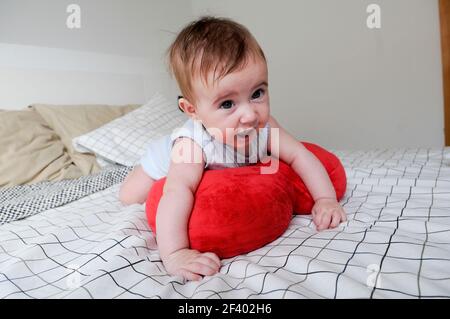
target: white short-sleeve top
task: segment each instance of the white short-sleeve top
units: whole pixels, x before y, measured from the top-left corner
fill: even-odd
[[[156,180],[167,176],[170,164],[170,155],[174,142],[177,138],[184,137],[190,138],[200,146],[204,154],[205,164],[205,168],[210,169],[220,169],[230,167],[238,167],[256,163],[267,156],[267,149],[270,127],[268,122],[265,127],[258,130],[257,138],[252,139],[248,149],[248,153],[245,154],[235,151],[232,146],[220,142],[214,139],[200,122],[196,120],[188,119],[182,127],[178,128],[170,135],[164,136],[150,143],[145,153],[140,162],[144,171],[152,178]]]

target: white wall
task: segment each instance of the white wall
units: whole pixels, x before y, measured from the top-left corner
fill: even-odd
[[[33,103],[68,104],[116,104],[143,103],[147,97],[146,83],[150,82],[144,70],[150,70],[150,62],[143,58],[128,57],[80,51],[0,43],[0,108],[7,109],[20,109]]]
[[[176,85],[167,73],[163,54],[177,31],[189,21],[204,13],[229,16],[246,25],[260,42],[269,60],[271,102],[272,112],[282,124],[298,138],[318,143],[326,147],[359,149],[390,147],[442,146],[444,142],[443,131],[443,108],[438,10],[437,0],[234,0],[132,0],[0,0],[0,108],[19,108],[31,103],[143,103],[156,91],[160,91],[170,98],[177,94]],[[370,31],[366,26],[366,8],[369,3],[379,3],[382,10],[382,29]],[[82,11],[82,29],[67,29],[66,24],[66,6],[71,3],[80,4]]]
[[[143,103],[157,91],[175,99],[177,92],[176,87],[166,69],[164,54],[174,36],[172,32],[188,21],[191,8],[189,1],[181,0],[129,0],[0,0],[0,109],[17,109],[36,102],[61,104],[98,103],[120,104],[127,103]],[[81,29],[69,29],[66,25],[66,20],[70,13],[65,12],[70,3],[77,3],[81,8]]]
[[[438,5],[438,0],[277,0],[230,0],[224,1],[192,0],[195,15],[212,14],[231,17],[246,25],[254,34],[264,49],[269,61],[269,79],[272,113],[289,130],[300,139],[316,142],[328,147],[364,149],[379,147],[389,147],[444,146],[443,107]],[[381,30],[371,30],[366,27],[366,8],[371,2],[381,5]]]

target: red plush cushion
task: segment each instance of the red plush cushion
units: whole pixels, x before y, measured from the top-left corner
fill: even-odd
[[[271,164],[258,164],[244,167],[205,171],[195,195],[195,200],[189,222],[188,231],[191,248],[204,252],[208,251],[215,252],[220,258],[226,258],[250,252],[267,244],[276,239],[285,232],[290,222],[293,213],[304,214],[310,214],[314,202],[306,187],[297,174],[286,164],[280,161],[278,171],[274,174],[260,174],[260,166],[267,166]],[[346,187],[346,178],[344,168],[337,157],[319,146],[313,144],[302,142],[322,163],[326,169],[335,188],[338,201],[344,195]],[[146,204],[146,212],[151,229],[156,233],[156,212],[165,182],[165,177],[155,183],[149,193]]]

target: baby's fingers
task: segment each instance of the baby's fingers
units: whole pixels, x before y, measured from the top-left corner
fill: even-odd
[[[313,209],[312,213],[314,225],[315,223],[316,227],[318,227],[321,221],[321,215],[317,212],[318,211]]]
[[[325,212],[321,214],[321,218],[317,227],[317,230],[322,231],[320,230],[327,229],[329,226],[331,221],[332,215],[330,212]]]
[[[201,255],[207,257],[213,261],[214,261],[217,266],[218,267],[220,268],[221,266],[221,262],[219,257],[214,253],[210,252],[206,252]]]
[[[347,215],[344,209],[342,207],[340,211],[341,215],[341,221],[343,222],[347,221]]]
[[[202,276],[201,276],[186,269],[181,269],[175,274],[180,275],[186,279],[192,281],[198,281],[202,279]]]
[[[220,259],[216,256],[214,254],[210,253],[211,254],[204,254],[197,256],[193,262],[197,262],[202,264],[210,268],[214,271],[214,273],[218,272],[221,266],[220,261]],[[210,275],[210,273],[207,274]]]
[[[338,226],[340,223],[342,219],[342,215],[340,211],[334,211],[332,215],[331,224],[330,223],[330,228],[334,228]]]
[[[192,269],[192,271],[198,274],[205,276],[211,276],[218,272],[218,268],[216,267],[212,267],[209,265],[205,265],[204,263],[200,262],[194,262],[189,265],[190,267],[188,268]]]

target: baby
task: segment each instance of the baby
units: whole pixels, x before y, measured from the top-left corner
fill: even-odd
[[[191,23],[181,31],[169,49],[169,64],[182,93],[178,101],[179,107],[189,118],[182,128],[170,135],[151,143],[140,164],[133,169],[122,184],[119,195],[122,204],[144,203],[154,181],[167,176],[162,196],[157,211],[156,223],[158,248],[164,265],[169,274],[180,275],[189,280],[199,280],[203,276],[216,274],[220,268],[220,259],[212,252],[203,253],[190,249],[187,228],[196,190],[205,169],[214,169],[247,165],[263,159],[266,153],[289,164],[305,183],[315,202],[312,212],[313,220],[318,230],[336,227],[346,219],[346,214],[336,199],[336,194],[328,175],[321,162],[300,143],[280,126],[270,114],[268,83],[268,70],[264,53],[251,33],[243,26],[229,19],[209,17],[204,17]],[[277,131],[276,138],[270,138],[273,130]]]

